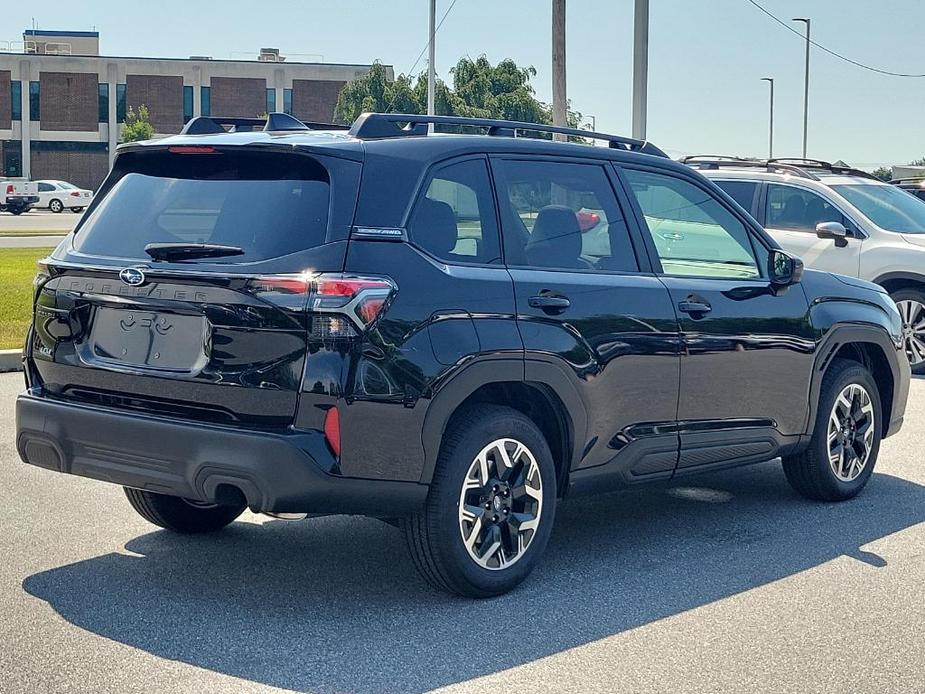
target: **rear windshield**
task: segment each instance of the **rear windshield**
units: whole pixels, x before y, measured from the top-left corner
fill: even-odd
[[[329,184],[326,170],[316,161],[305,155],[217,150],[211,153],[183,153],[159,151],[123,153],[116,166],[116,180],[78,230],[73,241],[76,251],[101,256],[151,260],[143,249],[150,243],[201,243],[240,247],[244,254],[207,260],[207,262],[238,263],[274,258],[325,243],[329,203]]]

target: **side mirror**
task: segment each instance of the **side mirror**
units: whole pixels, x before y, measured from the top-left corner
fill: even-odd
[[[821,222],[816,225],[816,234],[819,239],[830,239],[835,241],[835,245],[841,247],[847,246],[847,230],[845,226],[838,222],[831,221],[827,222]]]
[[[802,276],[804,267],[801,259],[782,250],[775,249],[770,251],[769,260],[769,277],[772,285],[779,287],[785,287],[798,283]]]

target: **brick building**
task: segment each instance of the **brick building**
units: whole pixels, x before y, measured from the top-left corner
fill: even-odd
[[[290,62],[273,49],[263,49],[255,60],[214,60],[205,56],[182,59],[100,56],[98,32],[60,32],[27,30],[21,43],[0,45],[0,176],[67,180],[79,186],[95,189],[107,174],[127,109],[146,105],[157,136],[178,133],[186,121],[198,115],[257,117],[265,112],[284,111],[304,120],[330,122],[340,89],[348,81],[369,71],[369,65]]]

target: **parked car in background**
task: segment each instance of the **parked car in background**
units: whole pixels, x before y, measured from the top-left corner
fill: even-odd
[[[925,178],[918,178],[893,179],[889,182],[894,185],[895,185],[909,193],[924,200],[925,200]]]
[[[8,179],[0,179],[0,212],[7,211],[15,215],[19,215],[29,210],[39,199],[37,192],[37,184],[25,181]]]
[[[528,123],[405,114],[363,114],[348,132],[301,123],[283,113],[267,119],[194,118],[177,137],[119,146],[113,169],[75,231],[41,262],[35,283],[34,320],[23,354],[27,389],[17,400],[17,450],[28,464],[123,485],[133,509],[153,524],[181,533],[219,531],[247,509],[286,518],[333,513],[378,516],[401,527],[416,568],[435,588],[472,597],[498,595],[518,585],[536,565],[550,536],[559,499],[776,459],[795,490],[811,500],[838,501],[855,497],[871,478],[881,441],[902,425],[910,377],[897,308],[880,286],[824,272],[808,271],[711,182],[643,140]],[[536,130],[604,140],[607,148],[514,135]],[[483,134],[429,136],[428,124],[481,130]]]
[[[707,176],[754,217],[783,248],[796,254],[810,267],[868,280],[882,286],[896,303],[903,318],[903,334],[906,352],[914,373],[925,374],[925,201],[860,170],[811,159],[783,159],[755,160],[707,155],[686,157],[682,161]]]
[[[92,202],[93,192],[89,190],[79,188],[71,183],[55,180],[42,180],[36,182],[39,201],[35,206],[48,209],[58,214],[66,208],[76,213],[80,212]]]

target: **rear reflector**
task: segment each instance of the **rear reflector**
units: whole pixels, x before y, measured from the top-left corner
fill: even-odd
[[[341,449],[341,438],[339,417],[339,413],[337,407],[331,407],[326,413],[324,423],[324,430],[325,438],[332,451],[336,457],[340,457]]]

